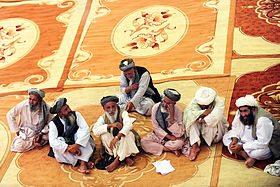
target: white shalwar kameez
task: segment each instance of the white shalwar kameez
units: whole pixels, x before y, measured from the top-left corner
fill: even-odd
[[[129,95],[125,93],[125,88],[132,85],[133,81],[134,80],[129,80],[129,82],[127,85],[127,81],[125,76],[123,72],[121,72],[120,91],[123,93],[115,95],[119,98],[118,106],[119,105],[121,109],[125,108],[128,102],[132,102],[137,112],[143,115],[151,115],[152,108],[155,103],[154,102],[151,98],[143,96],[146,92],[147,91],[150,80],[150,75],[147,70],[147,72],[143,73],[140,79],[138,87],[138,90],[135,90],[131,91]]]
[[[131,132],[132,126],[131,120],[129,117],[128,112],[124,111],[123,111],[122,115],[123,121],[123,128],[118,132],[124,134],[125,136],[120,138],[120,140],[116,143],[116,147],[112,150],[110,147],[110,143],[114,138],[114,136],[110,133],[107,131],[108,124],[105,124],[105,122],[103,116],[100,116],[96,123],[95,123],[92,131],[93,131],[94,135],[98,137],[100,136],[101,137],[101,141],[105,148],[106,152],[110,155],[114,155],[114,157],[119,156],[119,160],[122,161],[127,157],[131,156],[130,155],[139,153],[139,151],[135,143],[135,137],[133,133]],[[114,120],[109,122],[114,123]]]
[[[76,117],[77,124],[79,127],[77,131],[74,136],[75,144],[79,144],[80,146],[79,148],[81,152],[81,156],[74,155],[66,151],[68,144],[66,144],[64,138],[62,137],[58,137],[58,133],[57,128],[53,121],[52,120],[49,124],[49,141],[50,145],[53,149],[54,155],[57,161],[61,163],[67,163],[72,165],[75,166],[78,160],[82,160],[86,162],[88,162],[88,161],[92,154],[95,148],[95,146],[94,142],[92,138],[90,138],[90,130],[85,120],[79,112],[75,112],[77,119]],[[64,132],[66,127],[65,126],[66,122],[63,119],[59,118],[64,126]]]
[[[263,160],[269,158],[272,154],[268,146],[272,136],[273,130],[273,126],[272,122],[269,118],[265,117],[260,117],[256,125],[256,133],[257,139],[252,138],[252,126],[243,125],[243,124],[240,120],[240,113],[238,110],[237,113],[232,123],[232,128],[229,132],[224,135],[223,140],[224,145],[228,147],[231,142],[232,142],[232,138],[234,137],[238,139],[238,144],[242,144],[243,146],[244,151],[246,152],[248,156],[257,160]],[[228,149],[230,153],[232,153],[229,148]]]
[[[222,100],[217,96],[216,96],[215,100],[215,104],[214,108],[210,114],[205,117],[204,118],[204,119],[206,123],[197,123],[196,121],[199,117],[206,109],[205,110],[201,110],[195,100],[196,99],[193,99],[189,106],[185,109],[184,113],[184,117],[183,117],[187,135],[189,137],[191,146],[197,142],[199,147],[201,142],[200,137],[201,134],[203,138],[209,147],[212,143],[216,143],[221,140],[223,136],[227,130],[228,126],[228,123],[224,116],[225,112],[224,107],[225,109],[224,104]]]

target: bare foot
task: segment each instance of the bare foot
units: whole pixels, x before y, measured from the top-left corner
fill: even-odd
[[[81,161],[80,165],[80,169],[79,167],[78,171],[84,174],[89,174],[90,172],[87,167],[87,165],[85,161]]]
[[[125,159],[125,161],[128,166],[132,166],[134,164],[134,160],[133,160],[128,157]]]
[[[193,161],[195,160],[197,156],[200,151],[200,148],[196,146],[193,146],[191,150],[191,152],[189,158],[192,162]]]
[[[171,152],[174,153],[178,158],[181,154],[181,152],[177,150]]]
[[[93,169],[94,167],[94,163],[92,161],[88,161],[87,164],[87,168],[89,169]]]
[[[254,164],[256,160],[256,159],[248,157],[245,162],[245,164],[247,168],[251,168]]]
[[[109,172],[111,172],[117,168],[119,164],[119,159],[117,156],[116,158],[110,165],[106,167],[106,170]]]

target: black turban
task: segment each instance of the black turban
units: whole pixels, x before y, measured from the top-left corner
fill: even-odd
[[[117,103],[118,103],[119,100],[118,97],[114,96],[105,96],[107,97],[103,97],[101,100],[101,105],[104,107],[106,103],[111,102],[109,101],[113,101]]]
[[[66,98],[60,98],[56,100],[53,105],[50,109],[50,113],[52,114],[56,114],[60,112],[61,108],[66,104],[67,100]]]
[[[174,89],[169,88],[165,90],[164,91],[164,95],[173,101],[177,102],[178,101],[180,100],[181,96],[181,94],[177,91]]]

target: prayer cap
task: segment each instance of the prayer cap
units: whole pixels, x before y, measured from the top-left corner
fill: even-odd
[[[251,95],[246,95],[245,97],[241,97],[235,101],[237,102],[235,103],[238,108],[244,106],[250,106],[254,107],[258,106],[258,104],[254,97]]]
[[[38,96],[42,99],[45,97],[45,92],[42,90],[35,88],[31,88],[27,90],[29,96],[30,94]]]
[[[196,91],[195,98],[196,102],[200,105],[207,105],[211,104],[214,100],[216,96],[216,92],[211,88],[207,87],[200,87],[197,92]]]
[[[111,101],[113,101],[117,103],[118,103],[119,100],[118,97],[114,96],[105,96],[107,97],[103,97],[101,100],[101,104],[104,108],[105,104],[106,104]]]
[[[127,59],[125,59],[120,62],[119,69],[122,71],[126,71],[134,67],[135,67],[135,61],[134,63],[133,59],[129,58]]]
[[[169,88],[165,90],[164,91],[164,95],[173,101],[177,102],[178,101],[180,100],[181,96],[181,94],[177,91],[174,89]]]
[[[67,100],[66,98],[60,98],[56,100],[53,105],[50,109],[50,113],[52,114],[56,114],[60,112],[61,108],[66,104]]]

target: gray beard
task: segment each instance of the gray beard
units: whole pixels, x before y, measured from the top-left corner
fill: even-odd
[[[70,112],[68,116],[63,116],[62,119],[65,120],[67,125],[70,126],[74,125],[76,121],[76,118],[74,114],[73,113],[72,111],[71,114]]]
[[[30,108],[31,112],[33,112],[37,110],[39,108],[40,104],[38,102],[36,105],[32,105],[29,103]]]
[[[167,109],[165,107],[161,106],[161,112],[164,113],[169,113]]]
[[[115,113],[112,117],[108,112],[105,111],[105,114],[108,118],[110,122],[110,123],[114,123],[116,121],[118,112],[118,109],[116,109]]]

